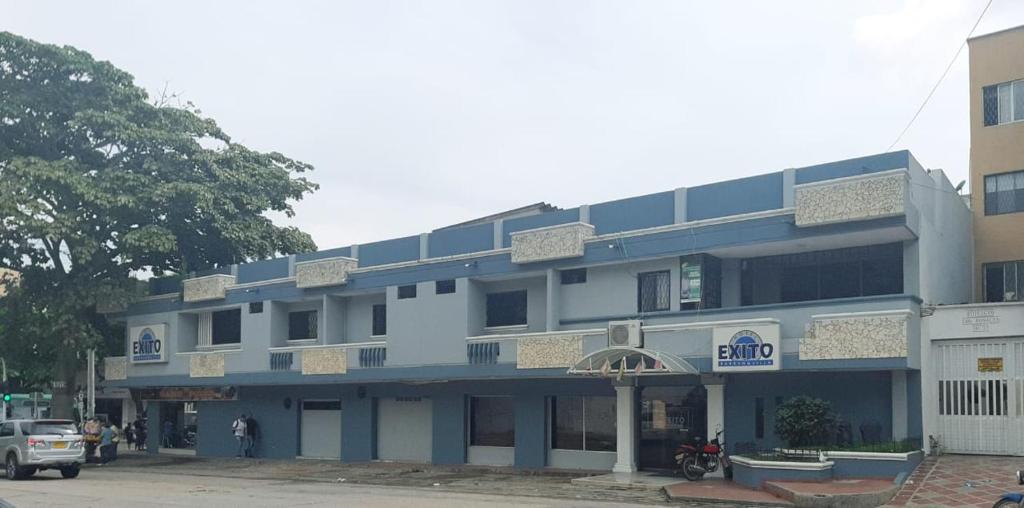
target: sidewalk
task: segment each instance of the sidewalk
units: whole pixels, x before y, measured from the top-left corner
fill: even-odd
[[[298,460],[211,458],[165,454],[149,455],[143,452],[120,452],[118,460],[95,471],[104,474],[136,471],[172,475],[186,475],[284,481],[345,483],[435,489],[457,492],[515,496],[530,496],[616,503],[637,503],[666,506],[671,504],[662,491],[594,487],[589,485],[574,485],[571,480],[588,474],[580,471],[522,471],[505,468],[495,468],[468,466],[449,467],[414,464],[375,462],[366,464],[343,464],[337,461],[304,459]],[[730,505],[687,502],[685,506],[722,508]]]

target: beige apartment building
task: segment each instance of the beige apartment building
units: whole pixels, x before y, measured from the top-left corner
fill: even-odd
[[[974,281],[975,301],[987,302],[1024,301],[1024,168],[1024,25],[972,38],[968,41],[970,54],[970,163],[972,206],[974,217]]]

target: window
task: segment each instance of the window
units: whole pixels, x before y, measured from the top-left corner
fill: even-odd
[[[584,397],[568,396],[552,398],[552,411],[551,448],[556,449],[592,451],[616,451],[616,402],[614,397]]]
[[[69,436],[79,434],[73,422],[62,420],[42,420],[33,422],[21,422],[21,433],[24,435],[58,435]]]
[[[564,270],[560,272],[561,284],[565,285],[586,283],[587,279],[587,268],[580,268],[578,269]]]
[[[486,309],[486,327],[492,327],[527,325],[527,290],[521,290],[513,291],[487,294]]]
[[[470,397],[470,446],[483,446],[514,447],[514,406],[513,399],[509,397]]]
[[[341,400],[302,400],[302,410],[337,411],[341,411]]]
[[[7,422],[0,425],[0,437],[9,437],[14,436],[14,422]]]
[[[1024,120],[1024,80],[1009,82],[983,87],[983,106],[984,126],[990,126]]]
[[[1024,170],[1014,172],[985,176],[985,215],[993,215],[1020,212],[1024,211]]]
[[[680,258],[680,310],[691,310],[711,308],[719,308],[721,304],[721,260],[713,256],[703,254],[686,256]]]
[[[315,309],[307,311],[289,312],[289,331],[288,340],[296,340],[317,339],[318,317],[318,313]]]
[[[417,289],[416,285],[405,285],[398,287],[398,299],[408,299],[415,298],[417,294]]]
[[[257,302],[249,302],[249,314],[255,314],[262,313],[264,305],[262,301]]]
[[[377,304],[372,306],[372,330],[371,334],[374,336],[383,336],[387,334],[386,304]]]
[[[452,294],[456,292],[456,284],[454,279],[450,279],[446,280],[440,280],[435,282],[435,294]]]
[[[753,305],[903,293],[903,268],[902,243],[888,244],[773,256],[743,260],[741,264],[741,305]]]
[[[665,311],[670,309],[670,271],[666,271],[649,272],[638,274],[638,311],[642,313],[660,311]]]
[[[1019,301],[1023,300],[1021,293],[1024,288],[1024,261],[1011,261],[1013,262],[991,263],[983,264],[985,302],[991,302]]]
[[[234,344],[240,343],[241,339],[241,308],[212,312],[211,337],[211,342],[213,345]]]
[[[760,397],[755,397],[755,412],[754,416],[755,428],[755,439],[764,439],[765,417],[764,399]]]

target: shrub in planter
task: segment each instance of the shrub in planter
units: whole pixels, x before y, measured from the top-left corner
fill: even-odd
[[[806,396],[799,396],[788,400],[779,406],[776,412],[775,433],[792,448],[822,445],[827,444],[836,433],[838,419],[832,410],[829,402]]]

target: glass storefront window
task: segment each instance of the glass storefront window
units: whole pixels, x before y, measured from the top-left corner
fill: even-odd
[[[614,397],[593,397],[567,396],[552,398],[552,441],[551,445],[553,449],[590,451],[616,451],[616,409]]]
[[[511,397],[470,397],[470,446],[514,447],[514,405]]]

